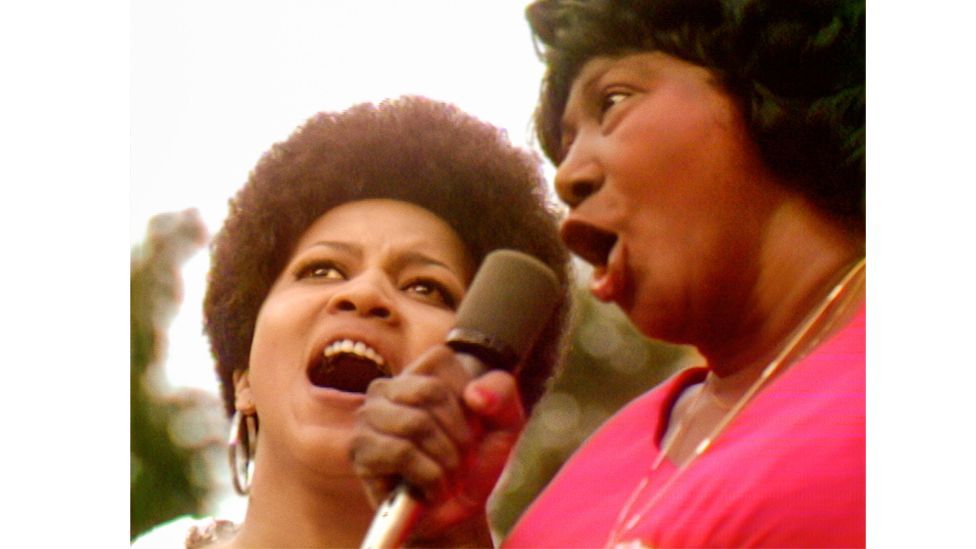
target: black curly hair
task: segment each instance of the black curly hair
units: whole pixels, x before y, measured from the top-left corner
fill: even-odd
[[[560,161],[560,122],[573,80],[587,61],[598,56],[614,57],[632,53],[658,50],[710,69],[733,97],[738,99],[751,132],[768,166],[784,180],[848,227],[863,234],[865,214],[865,10],[863,0],[538,0],[525,9],[540,55],[547,65],[535,118],[536,133],[547,156],[557,165]]]
[[[489,252],[502,248],[519,250],[535,256],[553,269],[568,296],[568,255],[558,240],[556,206],[551,204],[538,158],[511,145],[504,132],[449,105],[420,97],[404,97],[375,104],[363,103],[342,112],[317,113],[287,139],[266,152],[230,204],[228,216],[211,244],[211,265],[204,305],[205,331],[210,341],[228,415],[234,412],[233,372],[247,369],[257,314],[271,287],[288,260],[298,239],[317,218],[342,203],[371,198],[395,199],[419,205],[444,219],[459,235],[478,265]],[[530,410],[541,395],[561,353],[560,342],[570,301],[564,298],[562,306],[545,327],[524,365],[516,372],[526,410]]]

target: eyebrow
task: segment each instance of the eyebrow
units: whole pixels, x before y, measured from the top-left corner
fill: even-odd
[[[399,255],[397,262],[398,266],[416,264],[437,266],[445,269],[453,273],[455,269],[453,269],[443,262],[423,253],[414,251],[408,251]]]
[[[334,249],[340,252],[352,255],[358,258],[362,258],[362,247],[349,243],[338,241],[316,241],[308,247],[320,246]]]
[[[392,267],[399,269],[407,265],[430,265],[440,267],[454,273],[455,271],[445,263],[421,252],[410,250],[397,254],[397,258]],[[361,246],[352,243],[339,241],[317,241],[309,247],[319,246],[334,249],[342,253],[348,254],[358,259],[362,259],[363,251]],[[455,273],[460,277],[464,273]]]

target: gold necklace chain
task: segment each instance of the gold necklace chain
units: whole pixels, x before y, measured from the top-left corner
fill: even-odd
[[[864,284],[865,258],[861,257],[818,305],[792,333],[781,350],[764,369],[759,377],[724,415],[708,435],[700,441],[690,457],[686,459],[649,501],[634,516],[630,515],[631,510],[649,483],[650,475],[656,470],[681,434],[691,411],[696,408],[706,389],[704,383],[695,399],[689,406],[689,413],[684,416],[652,465],[650,472],[644,475],[625,503],[617,517],[606,543],[606,548],[619,546],[621,537],[636,526],[690,465],[709,448],[716,438],[741,411],[761,388],[779,371],[790,357],[793,363],[818,345],[826,335],[831,334],[839,318],[837,314],[828,319],[827,311],[843,311]],[[799,355],[792,356],[806,338],[815,332],[818,336],[806,344]],[[843,293],[846,300],[841,307],[836,307]],[[812,329],[822,323],[817,332]]]

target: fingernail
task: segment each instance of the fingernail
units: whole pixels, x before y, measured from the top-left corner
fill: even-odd
[[[477,406],[488,411],[494,410],[495,407],[499,399],[498,395],[480,386],[475,386],[473,390]]]

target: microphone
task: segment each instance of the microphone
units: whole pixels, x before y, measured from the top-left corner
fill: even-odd
[[[538,259],[526,254],[510,250],[496,250],[486,256],[458,310],[456,324],[448,334],[446,342],[456,353],[474,356],[478,361],[463,361],[473,379],[489,369],[511,370],[524,358],[560,300],[560,285],[553,271]],[[401,546],[422,512],[421,504],[411,495],[408,486],[402,481],[379,507],[361,546],[362,549],[383,549]]]

